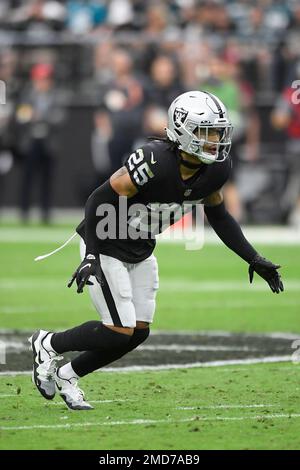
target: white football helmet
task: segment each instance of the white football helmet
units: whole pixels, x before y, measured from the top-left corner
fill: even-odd
[[[177,144],[179,149],[198,158],[202,162],[208,164],[224,161],[229,154],[231,143],[232,132],[233,128],[229,120],[226,107],[216,96],[208,92],[200,91],[191,91],[179,95],[171,104],[168,111],[168,126],[166,130],[168,138]]]

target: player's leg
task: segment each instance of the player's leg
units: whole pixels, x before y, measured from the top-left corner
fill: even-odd
[[[132,306],[128,307],[121,298],[117,293],[118,289],[126,300],[127,295],[125,291],[130,292],[130,302],[134,305],[135,313],[138,317],[134,329],[131,328],[129,341],[104,352],[102,348],[98,347],[93,350],[86,351],[82,354],[76,357],[73,361],[62,368],[62,372],[71,375],[73,370],[77,377],[82,377],[115,361],[136,348],[148,338],[150,330],[149,325],[153,320],[155,309],[155,299],[158,286],[158,270],[156,258],[153,255],[146,260],[135,265],[130,265],[127,273],[122,269],[117,276],[116,268],[106,269],[107,275],[110,279],[114,297],[118,306],[119,311],[130,312]],[[103,321],[107,321],[107,315],[106,304],[103,304],[103,297],[97,283],[90,288],[91,297],[96,308],[103,317]],[[107,268],[106,257],[101,256],[102,266]],[[108,328],[120,331],[120,327],[109,325],[104,325]],[[128,323],[132,317],[132,313],[128,316],[127,321],[122,315],[122,321]],[[117,260],[109,259],[109,265],[118,264]],[[118,279],[120,283],[114,283],[114,279]],[[128,273],[129,275],[131,285],[128,284]]]
[[[101,314],[102,321],[90,321],[60,333],[36,332],[35,335],[41,336],[44,341],[35,342],[35,348],[34,361],[39,363],[35,367],[41,375],[35,381],[36,386],[43,395],[40,384],[41,379],[49,386],[48,381],[53,386],[54,381],[58,382],[65,379],[70,382],[70,386],[74,389],[74,393],[80,402],[80,394],[76,393],[75,386],[79,377],[83,376],[98,368],[98,361],[99,353],[109,364],[111,355],[115,357],[116,351],[122,350],[128,343],[134,332],[135,322],[135,311],[132,301],[132,296],[130,280],[125,265],[117,259],[101,255],[101,263],[103,278],[103,285],[99,285],[95,278],[90,278],[94,285],[89,287],[92,300],[97,310]],[[81,355],[71,362],[60,368],[54,376],[43,370],[44,366],[43,361],[38,362],[41,355],[51,355],[51,358],[68,351],[91,351],[97,349],[97,359],[90,356]],[[85,247],[81,247],[82,253]],[[61,389],[59,394],[63,394]]]
[[[153,256],[149,259],[135,265],[128,265],[128,270],[123,269],[126,265],[112,258],[101,255],[101,260],[102,266],[109,279],[113,295],[118,311],[122,312],[121,317],[123,324],[132,324],[133,314],[135,317],[135,306],[132,299],[136,299],[139,308],[141,320],[136,322],[134,329],[110,325],[111,315],[107,309],[108,302],[106,302],[102,291],[97,283],[90,287],[90,293],[95,307],[101,316],[106,327],[117,332],[123,333],[127,332],[130,336],[129,341],[125,342],[118,347],[108,350],[104,354],[103,349],[99,346],[89,350],[78,356],[71,363],[72,367],[78,376],[82,377],[115,361],[134,349],[147,339],[149,332],[149,321],[152,321],[155,308],[155,297],[158,286],[158,274],[156,258]],[[150,287],[151,294],[144,292]],[[115,323],[118,323],[116,319],[116,315],[114,312]],[[146,302],[142,301],[144,295]],[[57,350],[61,351],[58,345]],[[128,305],[128,298],[130,301]]]
[[[76,409],[89,409],[81,399],[82,392],[77,386],[78,379],[101,367],[102,362],[109,363],[126,348],[134,332],[135,323],[135,311],[132,301],[132,294],[130,280],[125,264],[114,258],[103,255],[100,255],[102,274],[102,282],[101,287],[94,277],[90,279],[94,284],[88,288],[93,302],[103,321],[91,321],[79,326],[61,333],[55,333],[51,339],[52,348],[59,354],[70,350],[86,351],[58,370],[55,377],[57,388],[69,407]],[[58,389],[63,386],[63,390]]]
[[[130,272],[131,283],[133,294],[133,302],[136,314],[136,327],[132,337],[135,341],[136,347],[147,339],[150,333],[150,328],[149,326],[153,321],[156,305],[156,296],[159,285],[158,266],[156,258],[153,254],[143,262],[135,264]]]
[[[84,353],[73,361],[72,363],[80,376],[85,375],[93,370],[101,368],[117,360],[136,348],[148,338],[150,331],[149,324],[152,323],[155,311],[155,299],[159,283],[158,276],[158,268],[155,256],[152,255],[142,262],[129,265],[128,271],[131,284],[132,302],[135,310],[136,324],[129,341],[121,347],[103,355],[100,350],[88,351]],[[94,302],[98,311],[101,311],[101,297],[96,293]],[[92,288],[91,294],[95,293]]]

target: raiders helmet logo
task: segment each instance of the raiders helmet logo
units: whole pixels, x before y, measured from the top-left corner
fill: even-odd
[[[188,113],[188,111],[187,111],[182,108],[175,108],[173,117],[174,125],[177,127],[182,127],[180,126],[184,123]]]

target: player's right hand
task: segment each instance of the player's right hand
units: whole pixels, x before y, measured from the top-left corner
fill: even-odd
[[[89,280],[90,276],[95,276],[97,281],[101,284],[101,269],[99,256],[91,255],[93,254],[87,254],[84,259],[76,270],[73,274],[68,284],[68,286],[70,289],[75,279],[77,284],[77,293],[82,293],[85,285],[93,285],[93,283]]]

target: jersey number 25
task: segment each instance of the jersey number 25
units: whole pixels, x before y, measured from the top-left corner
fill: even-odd
[[[148,182],[149,178],[153,178],[154,175],[149,166],[147,162],[143,162],[144,156],[143,149],[137,149],[137,151],[131,154],[128,160],[128,163],[130,171],[134,170],[133,177],[137,184],[141,186]]]

